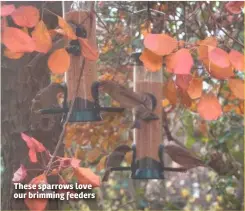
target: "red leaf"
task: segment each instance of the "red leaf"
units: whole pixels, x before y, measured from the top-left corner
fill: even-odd
[[[11,15],[11,16],[15,23],[19,26],[31,28],[35,26],[38,22],[40,18],[39,11],[38,9],[32,6],[21,6],[15,10]]]
[[[28,196],[28,192],[36,193],[39,191],[37,190],[29,190],[27,193],[27,198],[24,199],[26,206],[30,209],[28,210],[35,211],[42,211],[46,208],[48,201],[48,199],[41,199],[29,198]],[[35,185],[42,184],[47,184],[47,180],[46,175],[42,174],[38,176],[34,178],[33,178],[29,184],[33,184],[31,185],[37,184]]]
[[[78,38],[79,41],[81,46],[82,55],[89,60],[94,61],[96,61],[98,59],[99,55],[98,51],[97,49],[93,49],[88,42],[88,39]]]
[[[29,149],[29,157],[31,162],[35,163],[37,162],[37,158],[36,154],[37,152],[41,152],[46,151],[46,150],[42,143],[41,143],[32,137],[30,137],[27,135],[23,133],[21,133],[21,136],[22,138],[26,143]]]
[[[216,96],[212,94],[206,94],[202,96],[197,106],[197,108],[198,112],[203,119],[208,120],[214,120],[218,119],[219,115],[220,117],[222,113],[222,109],[220,104]]]
[[[244,71],[244,55],[241,53],[235,50],[231,50],[229,54],[229,58],[232,65],[235,69],[242,71]]]
[[[35,49],[35,44],[31,37],[27,34],[21,30],[17,28],[11,27],[5,27],[3,33],[2,41],[5,46],[12,52],[33,52]]]
[[[176,80],[175,82],[178,87],[184,90],[187,90],[189,86],[189,84],[192,79],[192,75],[181,75],[177,74],[176,76]]]
[[[188,49],[183,49],[185,48],[178,50],[177,52],[170,56],[168,61],[166,62],[170,62],[170,66],[168,63],[167,66],[167,71],[172,72],[176,74],[189,74],[193,65],[194,64],[193,59]]]
[[[15,10],[16,9],[14,5],[12,4],[8,5],[2,5],[1,8],[1,16],[7,16],[13,13]]]
[[[210,62],[216,66],[220,68],[226,68],[230,66],[230,62],[229,58],[228,53],[224,51],[225,50],[218,48],[214,48],[216,49],[211,50],[208,54]]]
[[[52,46],[52,40],[48,30],[46,26],[42,20],[36,25],[36,26],[33,32],[32,33],[32,37],[35,42],[36,46],[35,50],[39,52],[46,53],[49,51]]]
[[[230,78],[228,81],[228,83],[229,87],[234,95],[238,98],[242,100],[244,100],[244,81],[240,79]]]
[[[24,165],[21,164],[19,168],[14,174],[12,181],[13,182],[20,182],[24,180],[27,175],[27,171]]]
[[[242,9],[244,6],[244,1],[231,1],[227,3],[226,3],[225,7],[229,12],[233,14],[237,14],[241,13]]]
[[[91,171],[92,170],[88,168],[84,168],[78,167],[79,168],[74,168],[74,173],[78,180],[79,184],[90,184],[94,187],[99,187],[101,185],[100,178],[100,177],[95,174]]]
[[[149,34],[151,33],[147,34],[144,40],[144,46],[151,51],[158,55],[163,56],[167,55],[173,52],[177,47],[177,41],[173,38],[169,36],[166,34]]]

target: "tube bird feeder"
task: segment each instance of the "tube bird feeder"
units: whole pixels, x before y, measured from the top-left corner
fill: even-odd
[[[163,95],[162,90],[163,83],[162,82],[162,71],[160,70],[156,72],[151,72],[145,68],[139,58],[142,53],[133,53],[134,63],[134,91],[137,93],[145,93],[149,94],[154,97],[152,110],[159,118],[159,119],[147,122],[148,121],[141,121],[139,129],[134,129],[134,144],[136,156],[135,155],[136,169],[132,177],[135,179],[163,179],[162,147],[161,143],[162,137],[162,111],[161,100]]]
[[[69,119],[69,122],[87,122],[100,121],[101,117],[95,108],[91,91],[91,86],[93,82],[97,79],[96,70],[96,61],[91,61],[83,57],[83,55],[79,56],[71,55],[71,63],[70,68],[65,77],[66,80],[68,93],[67,98],[68,103],[72,101],[77,91],[77,95],[74,102],[73,111]],[[96,19],[94,14],[92,13],[93,9],[93,2],[77,1],[70,2],[64,1],[63,3],[64,13],[64,17],[67,22],[75,25],[76,27],[76,35],[81,37],[77,38],[87,39],[89,46],[94,49],[97,49],[96,36]],[[76,90],[79,85],[78,91]],[[84,48],[81,45],[80,48]],[[77,33],[82,33],[79,35]]]

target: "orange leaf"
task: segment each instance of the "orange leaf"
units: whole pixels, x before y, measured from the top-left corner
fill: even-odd
[[[227,3],[226,3],[225,7],[229,12],[233,14],[237,14],[241,13],[242,9],[244,6],[244,1],[231,1]]]
[[[82,55],[89,60],[94,61],[96,61],[98,59],[99,55],[98,50],[91,47],[88,41],[88,39],[84,39],[79,37],[78,39],[80,43],[81,47]]]
[[[47,53],[50,49],[52,46],[52,40],[48,30],[46,26],[42,20],[36,25],[36,26],[33,32],[32,33],[32,37],[36,45],[36,46],[35,50],[42,53]]]
[[[214,49],[217,45],[217,39],[214,37],[208,37],[205,39],[197,42],[198,45],[200,45],[197,49],[198,55],[200,60],[203,60],[208,59],[208,52]]]
[[[5,27],[4,30],[2,40],[3,44],[12,52],[33,52],[35,49],[35,44],[31,37],[26,34],[26,33],[19,29],[11,27]]]
[[[228,83],[229,87],[234,95],[238,98],[242,100],[244,100],[244,81],[240,79],[238,79],[230,78],[228,81]]]
[[[189,74],[193,65],[194,64],[193,59],[188,49],[184,49],[184,48],[179,50],[170,57],[169,56],[170,62],[170,66],[168,66],[167,71],[172,72],[176,74]]]
[[[176,76],[176,80],[175,82],[177,86],[183,90],[187,90],[189,86],[190,82],[192,79],[192,75],[181,75],[177,74]]]
[[[7,16],[13,13],[15,10],[16,9],[14,5],[12,4],[8,4],[10,5],[2,5],[1,8],[1,16]]]
[[[169,54],[173,52],[177,47],[178,41],[173,38],[169,36],[166,34],[147,34],[145,37],[144,42],[144,46],[150,50],[158,55],[164,56]]]
[[[147,71],[155,72],[160,70],[162,66],[163,60],[162,56],[160,56],[152,52],[146,48],[145,48],[139,59],[144,63],[144,65],[147,69]]]
[[[69,37],[68,38],[73,40],[77,39],[77,37],[72,28],[62,17],[58,16],[57,15],[58,19],[58,25],[64,30],[65,36]]]
[[[201,97],[202,93],[202,80],[203,82],[202,78],[193,78],[191,81],[189,86],[187,92],[191,99],[195,99]]]
[[[31,28],[35,26],[38,22],[40,18],[39,10],[35,7],[31,6],[21,6],[15,10],[11,15],[11,16],[15,23],[19,26]]]
[[[231,50],[229,54],[229,58],[232,65],[235,69],[242,71],[244,71],[244,55],[239,52],[235,50]]]
[[[232,76],[234,76],[234,70],[231,64],[229,67],[225,68],[221,68],[211,63],[210,63],[207,59],[204,63],[205,66],[212,77],[219,79],[226,79]]]
[[[50,56],[48,60],[48,66],[51,71],[52,72],[58,74],[62,74],[69,70],[70,64],[70,57],[66,50],[65,51],[64,47],[53,52]]]
[[[24,54],[23,52],[17,53],[19,52],[13,52],[6,48],[5,50],[4,48],[4,56],[5,56],[10,59],[17,59],[21,58]]]
[[[132,152],[127,152],[125,156],[125,161],[128,162],[126,163],[130,165],[132,161],[133,152],[131,151]]]
[[[107,156],[103,156],[100,160],[101,161],[97,164],[96,169],[98,171],[100,171],[104,169],[105,168],[105,164],[107,159]]]
[[[206,94],[202,96],[197,106],[197,109],[199,114],[203,119],[208,120],[217,120],[219,116],[220,117],[222,113],[222,109],[220,104],[216,96],[212,94]]]
[[[177,102],[177,92],[174,81],[171,79],[169,80],[168,81],[164,87],[163,93],[165,97],[169,100],[171,104],[175,105]]]
[[[93,173],[91,169],[87,168],[83,168],[79,167],[80,168],[74,168],[74,173],[78,180],[79,184],[90,184],[94,187],[99,187],[101,183],[100,181],[100,177]]]
[[[170,105],[170,103],[168,99],[164,99],[163,101],[162,99],[162,107],[164,108]]]
[[[29,210],[34,211],[42,211],[46,208],[48,201],[48,199],[43,199],[29,198],[27,192],[27,196],[24,201],[26,205],[29,209]],[[47,184],[47,179],[45,175],[43,174],[42,174],[38,176],[34,178],[33,178],[29,184],[38,186],[38,184]],[[33,194],[38,192],[37,188],[36,190],[33,190],[35,189],[27,191],[32,193],[34,193]]]
[[[87,158],[88,162],[92,163],[95,162],[100,155],[101,154],[101,150],[98,148],[94,148],[94,149],[88,152],[87,154]]]
[[[188,108],[192,106],[192,101],[187,92],[188,91],[186,91],[179,89],[178,90],[179,94],[178,92],[180,99],[180,103],[186,107]]]
[[[230,66],[230,62],[229,58],[228,53],[223,50],[219,48],[216,48],[212,50],[209,53],[209,59],[210,63],[211,63],[220,68],[226,68]]]

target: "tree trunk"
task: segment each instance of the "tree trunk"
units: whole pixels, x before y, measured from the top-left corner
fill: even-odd
[[[11,60],[3,56],[2,56],[1,60],[2,78],[1,82],[2,106],[2,116],[1,120],[2,126],[2,135],[1,133],[2,146],[1,150],[2,154],[4,170],[2,175],[1,188],[2,191],[1,198],[2,203],[1,210],[20,210],[27,209],[22,199],[14,199],[13,195],[16,191],[13,186],[11,181],[14,173],[20,166],[20,164],[24,164],[28,168],[30,168],[28,153],[28,149],[25,142],[20,138],[20,133],[24,132],[34,137],[38,140],[43,143],[46,148],[52,153],[56,145],[61,129],[61,125],[58,121],[55,127],[51,132],[35,131],[30,131],[30,112],[31,102],[39,90],[47,86],[50,82],[50,72],[47,66],[47,59],[49,54],[36,57],[38,53],[34,53],[28,54],[17,60]],[[61,2],[9,2],[17,7],[21,5],[32,5],[39,9],[42,15],[42,8],[46,8],[61,16],[62,16],[62,11]],[[57,17],[54,16],[43,11],[43,19],[48,28],[53,28],[57,26]],[[51,200],[55,203],[49,203],[48,209],[58,210],[58,205],[57,201]],[[37,176],[38,172],[32,174],[28,174],[28,179],[24,182],[29,182],[33,177]],[[34,58],[38,58],[33,64],[33,66],[28,66],[33,59]],[[10,27],[13,24],[9,18]],[[63,153],[62,148],[59,153]]]

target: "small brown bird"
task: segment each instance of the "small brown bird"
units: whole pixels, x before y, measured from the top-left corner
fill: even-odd
[[[180,146],[176,144],[171,141],[169,144],[165,145],[164,150],[170,157],[173,161],[177,163],[187,170],[200,166],[206,166],[203,161],[198,158],[194,155],[193,155],[187,150]]]
[[[124,159],[126,153],[132,150],[128,145],[120,145],[114,149],[114,151],[109,154],[106,159],[105,164],[105,169],[106,167],[105,173],[102,179],[103,182],[108,181],[110,173],[111,173],[111,168],[116,167],[120,167],[120,165]]]
[[[159,118],[159,117],[151,111],[154,109],[156,102],[154,102],[154,98],[151,95],[143,93],[144,94],[138,94],[135,92],[111,80],[104,80],[100,82],[100,89],[112,97],[115,101],[119,102],[122,107],[130,109],[134,109],[135,116],[137,121],[140,119],[147,121],[160,119]]]
[[[47,131],[52,129],[56,121],[54,117],[58,115],[47,114],[43,115],[39,112],[40,109],[53,108],[61,108],[61,106],[59,105],[57,97],[58,93],[63,93],[65,88],[61,85],[63,84],[55,83],[51,83],[46,87],[40,90],[32,101],[31,110],[31,129],[34,130],[39,129]],[[61,116],[60,114],[57,116]]]

